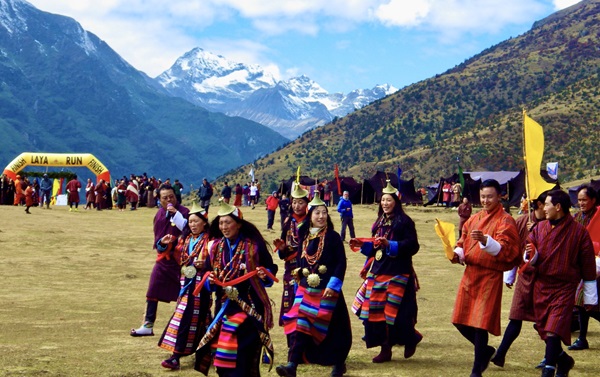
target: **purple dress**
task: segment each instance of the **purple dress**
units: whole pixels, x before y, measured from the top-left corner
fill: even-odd
[[[156,262],[153,268],[150,278],[149,285],[146,297],[150,299],[155,299],[162,302],[166,302],[177,301],[180,288],[180,274],[181,276],[179,261],[174,257],[175,248],[171,248],[166,251],[164,255],[156,250],[156,244],[164,235],[171,234],[177,238],[181,235],[181,231],[175,226],[171,224],[170,218],[167,218],[167,212],[165,208],[160,207],[157,212],[154,219],[154,250],[158,253]],[[189,210],[177,203],[176,208],[187,220],[189,214]]]

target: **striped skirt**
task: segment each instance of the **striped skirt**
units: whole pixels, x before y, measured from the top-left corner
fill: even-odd
[[[283,317],[284,325],[284,331],[286,335],[298,332],[304,333],[311,336],[315,344],[320,344],[326,337],[334,310],[339,297],[339,293],[335,293],[329,298],[322,297],[324,290],[315,288],[299,286],[297,290],[293,306]]]
[[[410,278],[410,274],[405,274],[393,276],[389,275],[376,275],[370,274],[361,288],[358,293],[353,304],[353,311],[358,315],[360,319],[372,322],[381,322],[385,321],[388,325],[393,325],[404,296],[405,290]]]
[[[238,344],[237,329],[249,316],[244,312],[239,312],[234,314],[225,316],[222,321],[222,325],[216,345],[216,350],[213,363],[215,367],[230,368],[236,368],[236,361],[238,349]]]

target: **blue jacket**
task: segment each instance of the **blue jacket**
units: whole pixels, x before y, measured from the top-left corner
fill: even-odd
[[[341,217],[348,217],[353,218],[352,208],[352,204],[350,200],[345,199],[341,197],[338,203],[337,211],[341,214]]]
[[[53,184],[51,180],[48,178],[42,178],[40,185],[40,190],[45,191],[51,191],[52,189]]]

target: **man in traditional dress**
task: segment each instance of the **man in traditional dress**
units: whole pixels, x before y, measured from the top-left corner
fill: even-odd
[[[455,255],[452,263],[467,264],[458,291],[453,314],[452,321],[462,335],[474,345],[475,355],[471,377],[479,377],[487,367],[495,351],[488,343],[488,332],[496,336],[500,335],[501,302],[503,285],[503,272],[511,269],[521,261],[518,232],[515,221],[511,216],[505,213],[500,203],[500,184],[495,180],[491,179],[483,182],[480,188],[480,200],[483,210],[471,217],[464,225],[462,235],[454,251]]]
[[[95,194],[96,210],[101,211],[99,210],[105,209],[105,204],[107,192],[107,187],[102,178],[94,188]]]
[[[534,283],[534,307],[537,331],[546,344],[545,356],[546,364],[541,377],[567,377],[574,364],[574,359],[562,350],[561,341],[567,345],[571,343],[570,330],[575,294],[580,281],[583,280],[583,303],[586,310],[598,302],[596,283],[596,266],[593,245],[587,230],[575,221],[568,211],[571,205],[569,195],[559,189],[548,192],[544,208],[547,221],[543,221],[535,227],[529,236],[524,260],[536,269],[536,279]]]
[[[69,211],[78,211],[78,205],[80,200],[79,196],[79,192],[81,188],[81,184],[78,180],[75,174],[72,179],[66,184],[66,189],[68,196]],[[75,209],[73,209],[73,204],[75,205]]]
[[[172,248],[161,253],[157,248],[157,244],[161,238],[168,234],[173,235],[176,239],[187,222],[189,210],[178,203],[171,185],[162,185],[159,189],[158,193],[161,206],[154,217],[154,242],[153,247],[157,254],[157,259],[151,274],[147,295],[147,306],[144,321],[141,327],[131,330],[130,335],[135,337],[144,336],[154,336],[153,328],[156,317],[158,301],[169,302],[178,300],[180,285],[180,266]]]
[[[592,186],[584,185],[578,189],[577,194],[579,210],[574,216],[575,221],[587,228],[592,218],[596,214],[597,210],[598,195],[596,191]],[[580,331],[579,332],[579,336],[573,344],[567,348],[570,350],[581,350],[588,349],[589,345],[587,339],[587,335],[590,316],[599,321],[600,321],[600,313],[597,308],[589,311],[585,310],[582,306],[581,295],[577,295],[576,306],[577,307],[576,312]],[[597,286],[600,286],[600,278],[597,278]]]
[[[511,270],[504,273],[504,281],[508,288],[512,288],[518,273],[518,278],[515,287],[511,308],[509,315],[509,322],[500,345],[491,361],[498,366],[503,367],[505,363],[505,356],[513,342],[519,335],[522,328],[523,321],[535,322],[535,318],[533,304],[533,283],[535,275],[535,271],[533,267],[523,262],[520,267],[515,267]],[[531,203],[531,207],[534,211],[522,215],[516,221],[520,239],[520,250],[525,250],[526,242],[531,231],[537,224],[545,219],[545,215],[544,208],[547,192],[543,192],[536,200]]]

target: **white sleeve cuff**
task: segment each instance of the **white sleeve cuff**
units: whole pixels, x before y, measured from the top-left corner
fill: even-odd
[[[514,284],[517,272],[517,267],[514,267],[514,268],[508,271],[505,271],[503,274],[503,280],[505,284],[509,284],[510,285]]]
[[[174,216],[173,216],[171,221],[175,224],[180,231],[182,231],[186,225],[187,223],[187,221],[179,211],[177,211]]]
[[[464,262],[465,257],[464,253],[464,249],[460,247],[456,247],[454,250],[454,253],[458,255],[459,259],[459,261],[462,265]]]
[[[534,254],[532,258],[528,259],[526,258],[527,254],[526,250],[523,254],[523,258],[524,262],[528,263],[533,266],[537,262],[539,254],[538,255],[537,249],[534,249]]]
[[[591,281],[584,281],[583,285],[584,297],[584,304],[587,305],[596,305],[598,304],[598,300],[597,285],[595,280]]]
[[[600,257],[596,257],[595,259],[596,265],[596,273],[597,277],[600,277]]]
[[[501,250],[501,245],[489,235],[485,235],[487,236],[487,245],[484,246],[481,242],[479,242],[480,248],[487,253],[493,256],[497,256],[498,254]]]

